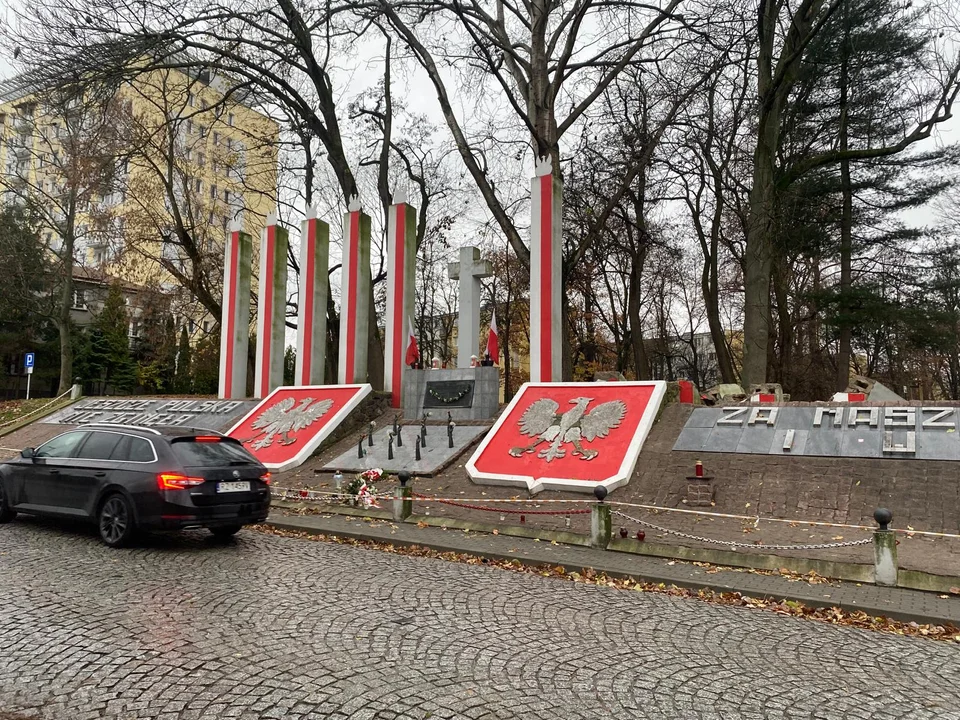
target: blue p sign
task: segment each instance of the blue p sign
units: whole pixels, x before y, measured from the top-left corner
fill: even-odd
[[[31,352],[25,354],[24,364],[25,368],[33,368],[35,363],[35,354]]]

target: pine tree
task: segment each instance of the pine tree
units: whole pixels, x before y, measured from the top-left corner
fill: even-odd
[[[130,392],[136,383],[136,365],[130,350],[129,331],[129,317],[126,310],[122,285],[115,281],[110,287],[103,305],[93,324],[93,329],[101,338],[106,351],[105,373],[103,377],[105,385],[111,385],[116,392]]]

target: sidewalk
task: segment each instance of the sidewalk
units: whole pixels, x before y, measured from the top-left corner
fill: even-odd
[[[721,592],[737,592],[751,597],[793,600],[814,607],[839,607],[908,622],[960,625],[960,597],[942,597],[934,593],[900,588],[882,588],[872,585],[838,581],[815,585],[778,576],[731,570],[707,572],[708,568],[678,561],[558,544],[515,537],[432,527],[420,527],[412,522],[398,523],[381,519],[366,520],[343,515],[296,515],[279,513],[276,508],[267,523],[275,528],[372,541],[400,546],[420,545],[442,552],[456,552],[497,559],[515,559],[527,565],[561,566],[569,572],[592,568],[613,577],[624,577],[694,589],[707,588]]]

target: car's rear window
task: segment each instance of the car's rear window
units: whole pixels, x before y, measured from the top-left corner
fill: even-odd
[[[254,464],[258,462],[241,444],[229,439],[212,441],[208,440],[197,441],[193,438],[177,438],[172,441],[171,446],[177,459],[186,467],[200,467],[223,466],[246,464]]]

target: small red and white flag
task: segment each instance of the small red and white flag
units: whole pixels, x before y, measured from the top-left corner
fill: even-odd
[[[409,331],[408,345],[406,349],[405,359],[405,363],[408,367],[413,365],[419,360],[420,356],[412,318],[408,317]]]
[[[486,353],[495,364],[499,366],[499,354],[498,331],[495,313],[495,307],[492,313],[486,349]]]

